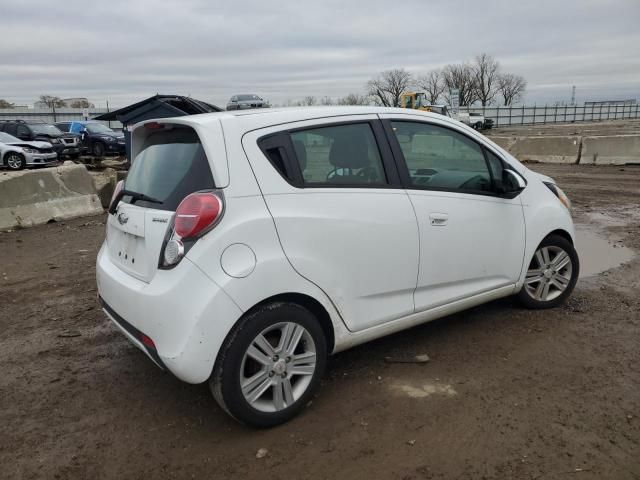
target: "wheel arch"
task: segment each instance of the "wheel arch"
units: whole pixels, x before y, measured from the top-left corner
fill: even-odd
[[[543,238],[546,238],[552,235],[557,235],[563,238],[568,241],[571,245],[574,245],[574,240],[571,234],[567,231],[563,229],[557,229],[552,231],[547,235]]]
[[[16,154],[20,156],[21,158],[26,160],[26,156],[21,152],[17,150],[10,149],[3,154],[2,159],[2,165],[7,165],[7,162],[8,156],[12,154]]]
[[[324,333],[327,344],[327,350],[329,354],[333,351],[335,344],[335,333],[333,324],[329,313],[321,303],[313,297],[306,294],[293,292],[289,292],[271,296],[262,300],[246,311],[243,317],[267,304],[279,302],[293,303],[301,306],[309,310],[318,321]]]

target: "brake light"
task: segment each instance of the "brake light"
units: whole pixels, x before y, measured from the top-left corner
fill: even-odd
[[[175,232],[180,238],[194,238],[204,233],[215,224],[222,212],[223,206],[221,198],[212,193],[194,193],[189,195],[181,202],[176,211],[175,224],[174,226]]]
[[[157,122],[153,121],[152,122],[148,122],[144,124],[145,128],[150,129],[162,129],[163,127],[163,125]]]
[[[117,196],[119,192],[123,189],[124,184],[124,180],[119,180],[121,181],[118,181],[114,189],[110,202],[110,210],[114,200]]]

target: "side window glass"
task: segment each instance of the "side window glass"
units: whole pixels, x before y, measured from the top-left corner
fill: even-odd
[[[387,184],[387,180],[384,170],[380,153],[371,126],[367,123],[360,123],[322,127],[297,131],[290,134],[298,163],[302,172],[305,185],[317,185],[321,184],[358,186],[363,185],[380,185]]]
[[[19,138],[24,137],[29,137],[30,135],[29,130],[25,127],[21,125],[20,124],[17,128],[17,135]]]
[[[481,147],[476,143],[464,135],[449,129],[426,123],[414,122],[394,121],[391,126],[397,138],[406,161],[412,186],[461,191],[468,191],[472,193],[488,192],[492,190],[491,176]]]

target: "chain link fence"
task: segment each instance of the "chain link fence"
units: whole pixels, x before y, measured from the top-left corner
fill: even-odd
[[[502,127],[524,125],[602,121],[611,120],[636,119],[640,118],[640,104],[587,104],[580,106],[576,105],[530,106],[493,106],[481,107],[467,106],[459,107],[461,112],[478,113],[493,120],[494,127]]]

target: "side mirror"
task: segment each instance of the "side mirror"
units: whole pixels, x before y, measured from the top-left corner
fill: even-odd
[[[515,197],[524,190],[527,184],[525,179],[518,173],[513,170],[505,168],[502,173],[502,178],[499,186],[498,187],[498,192],[506,198],[513,198]]]

